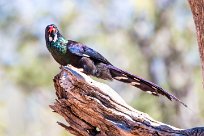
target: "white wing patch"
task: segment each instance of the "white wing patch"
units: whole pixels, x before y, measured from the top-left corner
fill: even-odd
[[[84,57],[91,57],[89,55],[83,54]]]

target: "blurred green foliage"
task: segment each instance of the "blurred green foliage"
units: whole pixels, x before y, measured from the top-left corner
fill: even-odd
[[[52,112],[48,105],[54,102],[55,94],[52,79],[59,71],[59,66],[50,55],[46,48],[44,37],[44,30],[47,25],[53,23],[57,25],[62,32],[63,35],[69,39],[78,41],[88,45],[102,54],[116,66],[136,74],[160,85],[181,99],[189,106],[191,110],[185,108],[174,102],[170,102],[166,99],[162,97],[158,98],[145,93],[128,85],[117,82],[106,82],[120,94],[131,105],[137,109],[147,113],[155,119],[182,128],[186,128],[198,126],[202,124],[204,115],[204,102],[202,98],[204,94],[202,85],[201,74],[201,70],[195,29],[190,9],[188,5],[187,1],[171,0],[162,0],[142,1],[128,0],[124,2],[123,0],[112,0],[108,1],[98,0],[89,0],[85,1],[81,0],[43,1],[37,0],[28,1],[24,0],[12,0],[8,1],[0,1],[0,37],[1,41],[0,48],[0,87],[1,91],[0,98],[0,136],[39,136],[43,135],[56,136],[54,135],[63,136],[67,134],[63,128],[57,126],[56,121],[62,118]]]

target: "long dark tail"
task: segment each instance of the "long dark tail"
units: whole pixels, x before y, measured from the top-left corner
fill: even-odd
[[[156,96],[162,95],[167,97],[170,101],[174,100],[179,102],[186,107],[188,106],[180,100],[178,98],[171,94],[166,91],[157,85],[149,81],[147,81],[137,76],[124,71],[115,67],[111,65],[106,66],[109,68],[112,78],[113,78],[119,81],[130,84],[133,86],[134,86],[144,91],[152,94]]]

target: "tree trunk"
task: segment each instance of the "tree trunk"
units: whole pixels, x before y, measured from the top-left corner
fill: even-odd
[[[54,105],[49,106],[64,118],[69,125],[68,126],[59,122],[57,123],[59,124],[71,133],[78,136],[136,136],[177,136],[204,136],[204,128],[194,128],[186,130],[181,129],[156,121],[146,114],[136,110],[129,106],[124,101],[116,92],[106,85],[95,81],[78,70],[73,67],[70,66],[66,67],[62,67],[61,71],[54,79],[54,83],[56,91],[57,99]]]
[[[197,37],[198,44],[199,48],[200,55],[202,68],[203,82],[203,87],[204,85],[204,0],[188,0],[190,5],[193,16],[194,22],[196,27]]]

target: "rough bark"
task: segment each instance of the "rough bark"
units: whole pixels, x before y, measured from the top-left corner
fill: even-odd
[[[197,38],[199,49],[201,61],[202,68],[203,80],[203,87],[204,85],[204,0],[188,0],[190,5],[193,16],[194,21],[196,28]]]
[[[134,136],[132,135],[142,136],[200,136],[204,135],[204,128],[194,128],[186,130],[181,129],[156,121],[146,114],[136,110],[129,106],[124,101],[116,92],[106,85],[93,80],[76,69],[70,66],[68,67],[63,67],[60,73],[54,77],[54,83],[56,91],[57,99],[54,105],[49,106],[65,119],[68,125],[63,124],[59,122],[57,123],[73,134],[79,136]]]

